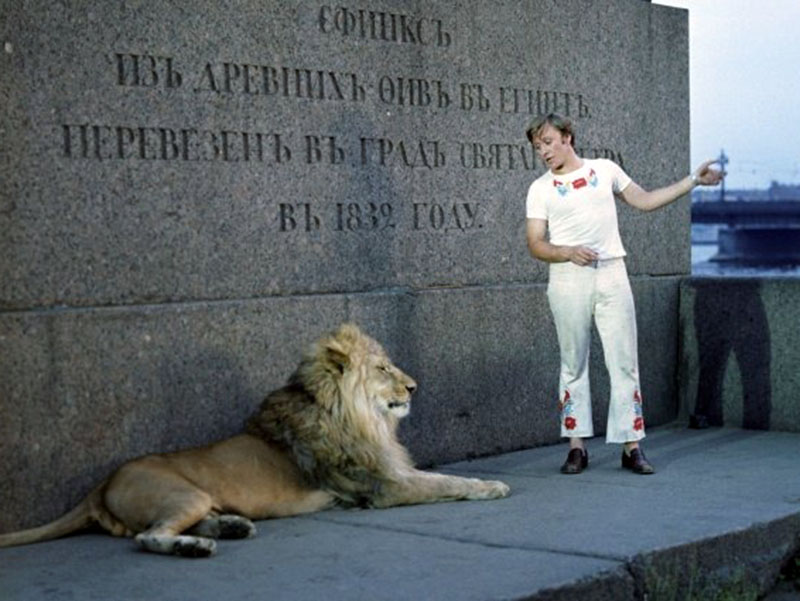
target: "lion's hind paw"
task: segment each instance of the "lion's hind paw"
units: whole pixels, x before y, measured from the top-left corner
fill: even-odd
[[[216,544],[213,540],[200,537],[183,536],[179,536],[172,549],[172,554],[184,557],[197,558],[210,557],[216,553]]]
[[[256,528],[252,521],[245,517],[234,514],[225,514],[221,515],[211,515],[203,519],[190,529],[189,533],[198,536],[217,539],[240,539],[253,537],[256,533]]]
[[[256,528],[252,521],[242,516],[232,515],[222,515],[218,517],[219,523],[219,533],[218,538],[225,539],[241,539],[254,537],[256,533]]]
[[[197,536],[178,535],[172,536],[168,535],[141,533],[135,537],[136,542],[144,549],[153,552],[164,554],[169,554],[194,558],[209,557],[215,554],[216,550],[216,542],[210,539]]]

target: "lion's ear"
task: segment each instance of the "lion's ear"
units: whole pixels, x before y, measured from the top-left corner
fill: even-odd
[[[350,358],[346,351],[334,340],[330,340],[325,346],[324,350],[326,361],[333,369],[342,375],[350,363]]]

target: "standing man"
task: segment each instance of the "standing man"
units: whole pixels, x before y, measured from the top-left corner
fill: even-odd
[[[645,434],[638,368],[636,321],[633,298],[623,258],[626,254],[619,235],[615,195],[639,210],[650,211],[666,205],[687,194],[697,185],[716,185],[723,179],[725,173],[710,168],[714,161],[706,161],[691,175],[663,188],[645,192],[615,163],[606,159],[583,159],[575,153],[572,123],[557,114],[535,118],[526,131],[527,137],[549,170],[530,185],[526,203],[528,248],[534,257],[549,263],[548,301],[554,318],[560,350],[559,404],[562,436],[570,440],[570,452],[560,471],[567,474],[579,473],[588,466],[588,454],[582,440],[593,436],[588,366],[591,328],[593,316],[601,339],[610,380],[610,395],[606,443],[623,443],[622,466],[638,474],[651,474],[655,472],[638,444]]]

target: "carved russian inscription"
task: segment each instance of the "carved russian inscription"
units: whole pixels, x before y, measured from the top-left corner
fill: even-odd
[[[443,21],[439,19],[387,12],[352,8],[337,6],[323,5],[319,11],[319,29],[324,34],[330,34],[362,40],[428,46],[432,45],[447,48],[452,44],[452,37]]]
[[[232,164],[262,164],[277,169],[299,162],[311,168],[331,169],[343,166],[358,170],[421,170],[434,173],[450,170],[493,172],[533,171],[543,167],[526,140],[481,140],[481,131],[468,131],[465,137],[438,138],[401,136],[355,132],[345,135],[316,130],[313,125],[303,131],[272,126],[263,131],[232,127],[197,127],[191,123],[159,123],[157,119],[147,123],[60,123],[60,156],[69,160],[128,161],[215,162]],[[379,73],[334,69],[321,65],[298,67],[268,60],[263,62],[209,59],[191,65],[172,56],[147,51],[110,53],[113,77],[109,84],[144,94],[160,89],[180,92],[186,101],[201,102],[224,96],[244,96],[255,110],[263,110],[266,102],[296,103],[299,111],[305,103],[346,103],[374,115],[382,115],[387,106],[406,109],[525,116],[558,112],[575,119],[591,119],[592,111],[584,94],[576,91],[553,90],[512,84],[498,86],[479,81],[461,81],[402,73]],[[435,233],[478,232],[484,228],[487,199],[465,199],[455,202],[410,198],[404,201],[342,198],[334,202],[302,199],[276,204],[273,223],[277,233],[335,232],[345,234],[366,234],[403,230]],[[318,35],[359,43],[389,43],[424,47],[439,52],[449,51],[455,43],[454,24],[432,17],[323,4],[317,14]],[[624,163],[620,151],[590,147],[579,150],[584,156],[609,158]]]
[[[185,79],[183,73],[189,73],[190,89],[195,94],[241,95],[266,98],[290,98],[303,100],[362,103],[368,100],[376,104],[436,109],[538,115],[556,112],[575,118],[590,118],[590,108],[583,94],[577,92],[500,86],[493,88],[481,82],[453,82],[446,80],[391,74],[376,75],[316,68],[301,68],[279,65],[211,61],[188,70],[172,57],[155,56],[147,53],[137,54],[113,53],[117,85],[134,88],[181,88]]]

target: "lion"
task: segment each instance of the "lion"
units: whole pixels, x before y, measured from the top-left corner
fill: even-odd
[[[77,507],[53,522],[38,528],[0,535],[0,548],[53,539],[96,525],[116,536],[132,537],[144,551],[191,557],[206,557],[215,554],[216,539],[254,537],[256,530],[253,520],[293,516],[324,510],[335,506],[379,508],[446,501],[495,499],[507,496],[510,490],[506,483],[445,475],[416,469],[406,448],[399,442],[396,433],[399,420],[408,414],[416,382],[392,363],[380,344],[349,322],[316,342],[306,353],[285,386],[269,394],[239,435],[202,447],[161,454],[147,455],[124,464],[93,490]]]

